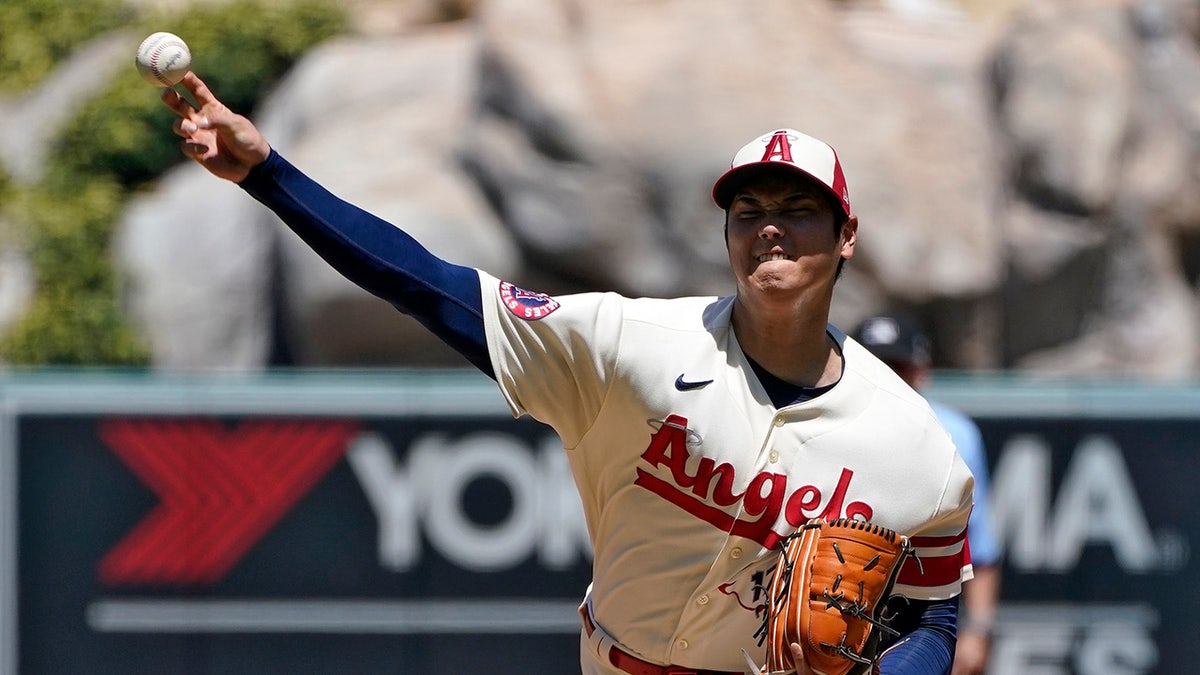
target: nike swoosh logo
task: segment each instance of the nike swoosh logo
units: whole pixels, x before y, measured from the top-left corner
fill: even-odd
[[[684,381],[684,374],[680,374],[676,379],[674,383],[675,388],[680,391],[688,391],[702,388],[713,382],[713,379],[693,381]]]

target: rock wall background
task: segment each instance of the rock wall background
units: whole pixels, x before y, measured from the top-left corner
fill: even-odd
[[[359,1],[356,34],[319,46],[299,64],[255,117],[274,147],[337,194],[401,226],[441,256],[552,294],[600,287],[640,296],[730,292],[719,212],[708,197],[711,184],[743,142],[775,127],[792,126],[827,140],[839,150],[861,226],[859,250],[840,283],[833,321],[846,329],[877,310],[901,310],[915,315],[933,335],[938,367],[1141,377],[1192,377],[1200,368],[1200,175],[1200,3],[1196,0],[1044,0],[1033,2],[714,0],[432,0],[406,3]],[[128,310],[151,339],[156,367],[253,370],[272,365],[464,365],[413,322],[343,280],[241,190],[184,163],[126,210],[113,254],[129,279]],[[37,175],[37,140],[75,88],[52,77],[42,89],[0,106],[0,154],[17,178]],[[19,252],[0,254],[0,325],[20,311],[23,287]],[[90,62],[129,67],[137,37],[107,37],[89,49]],[[203,53],[193,65],[204,76]]]

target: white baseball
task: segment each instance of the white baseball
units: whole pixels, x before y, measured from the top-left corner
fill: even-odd
[[[138,48],[136,58],[136,65],[141,76],[148,82],[158,86],[169,87],[179,82],[191,66],[191,53],[186,43],[176,35],[168,32],[156,32],[147,37]]]

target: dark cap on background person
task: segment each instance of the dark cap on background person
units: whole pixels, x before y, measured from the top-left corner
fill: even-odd
[[[882,360],[889,363],[928,365],[931,360],[930,341],[917,327],[914,323],[904,317],[888,315],[879,315],[866,318],[852,334],[853,338]]]

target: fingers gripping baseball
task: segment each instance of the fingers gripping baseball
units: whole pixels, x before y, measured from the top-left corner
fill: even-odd
[[[171,89],[165,89],[162,98],[163,102],[180,117],[173,126],[174,132],[184,139],[181,146],[183,153],[217,176],[235,182],[243,180],[252,168],[266,159],[270,151],[268,143],[248,119],[231,111],[217,99],[199,77],[189,71],[181,82],[192,94],[200,108],[194,108],[183,96]]]

